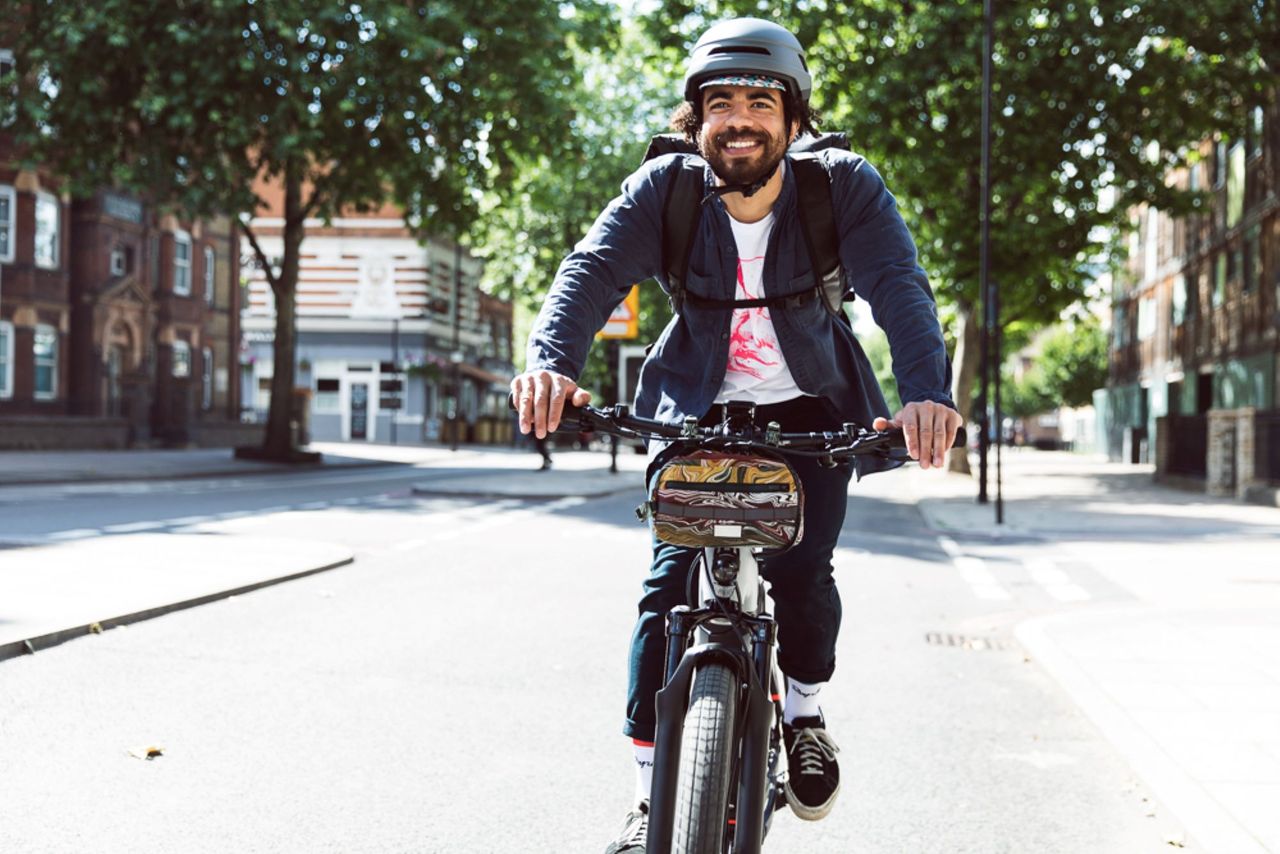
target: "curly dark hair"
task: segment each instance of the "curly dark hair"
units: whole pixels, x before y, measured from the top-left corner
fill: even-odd
[[[801,100],[788,91],[783,95],[784,117],[787,128],[794,121],[800,121],[800,132],[816,135],[822,117],[809,103]],[[689,142],[696,142],[703,120],[701,103],[683,101],[672,113],[669,120],[669,127],[672,131],[682,134]]]

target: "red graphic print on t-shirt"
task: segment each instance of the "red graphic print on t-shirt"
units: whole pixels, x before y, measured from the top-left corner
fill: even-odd
[[[727,373],[743,374],[762,380],[776,372],[780,363],[778,342],[772,324],[768,320],[765,307],[736,309],[733,315],[727,367]],[[740,258],[737,267],[737,299],[754,299],[760,297],[748,289],[744,272],[744,265],[762,265],[765,258],[761,255],[749,258]],[[761,270],[756,266],[751,272],[753,281],[758,284],[761,280]]]

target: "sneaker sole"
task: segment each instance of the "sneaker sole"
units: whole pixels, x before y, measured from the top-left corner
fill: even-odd
[[[823,804],[816,806],[809,806],[801,803],[788,782],[784,785],[788,804],[795,815],[802,820],[815,821],[823,819],[829,814],[840,791],[839,782],[831,795]]]

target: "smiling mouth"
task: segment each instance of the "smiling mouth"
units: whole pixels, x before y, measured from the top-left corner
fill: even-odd
[[[732,140],[722,144],[721,148],[725,151],[732,154],[748,153],[761,147],[762,143],[758,140]]]

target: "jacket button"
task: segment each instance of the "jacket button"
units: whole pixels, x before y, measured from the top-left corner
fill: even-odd
[[[725,332],[722,332],[721,336],[721,340],[727,340],[729,337],[729,333]]]

